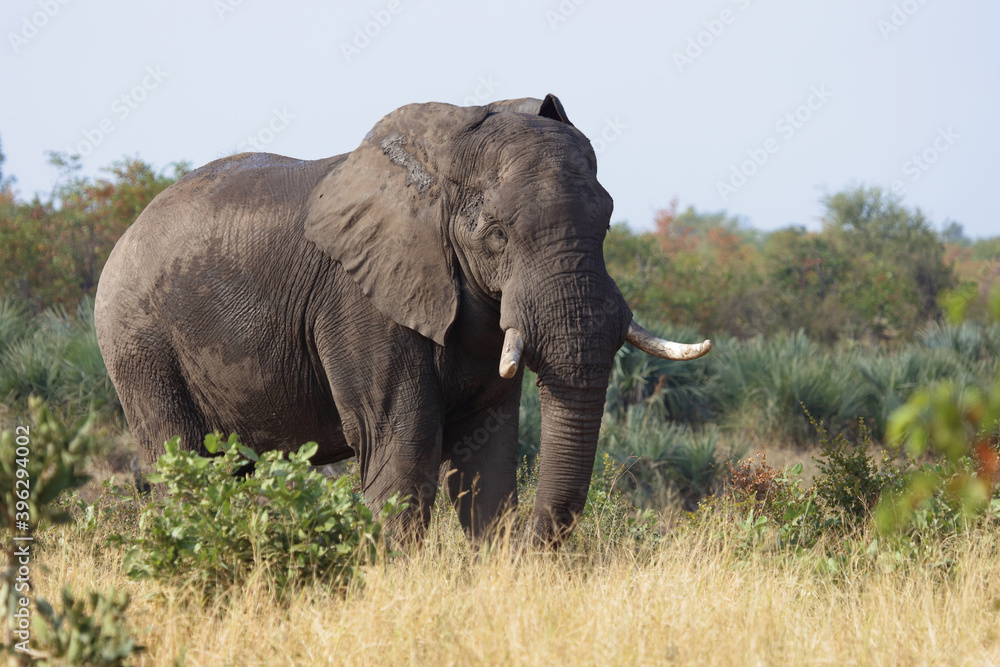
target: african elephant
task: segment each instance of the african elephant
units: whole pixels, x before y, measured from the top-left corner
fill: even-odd
[[[164,440],[180,434],[183,446],[199,449],[207,431],[236,432],[253,450],[289,449],[312,439],[319,444],[315,465],[357,457],[364,497],[374,507],[398,491],[415,499],[402,522],[420,534],[441,479],[469,536],[483,536],[500,512],[516,501],[516,449],[522,363],[537,373],[542,410],[541,465],[535,504],[526,530],[533,541],[556,545],[568,534],[586,499],[614,352],[627,340],[655,355],[688,360],[706,353],[712,344],[682,345],[657,339],[633,322],[630,310],[604,265],[602,247],[612,211],[612,199],[596,179],[596,157],[587,138],[570,123],[559,100],[552,95],[467,107],[436,103],[406,105],[386,115],[351,153],[312,162],[262,153],[229,156],[191,172],[154,199],[115,246],[101,276],[95,307],[100,348],[147,467],[164,451]]]

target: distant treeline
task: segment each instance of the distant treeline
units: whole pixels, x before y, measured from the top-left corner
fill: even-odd
[[[52,306],[74,309],[84,296],[94,296],[102,267],[115,243],[152,199],[186,172],[186,165],[175,165],[171,175],[157,173],[152,167],[137,159],[125,159],[114,163],[107,169],[108,177],[94,180],[78,176],[72,160],[63,155],[53,153],[51,162],[61,170],[61,177],[49,196],[21,202],[15,197],[11,180],[0,173],[0,298],[12,298],[36,313]]]
[[[724,213],[702,214],[691,208],[678,213],[676,200],[656,215],[656,232],[636,234],[623,224],[613,225],[604,248],[608,267],[635,312],[644,318],[695,327],[707,335],[727,334],[742,338],[803,330],[811,340],[829,343],[846,340],[889,345],[913,340],[923,326],[939,320],[953,298],[972,302],[968,316],[981,322],[985,314],[985,296],[993,284],[1000,284],[1000,237],[972,241],[965,237],[959,224],[951,222],[939,233],[919,210],[905,208],[894,196],[878,188],[859,187],[824,197],[825,212],[820,231],[808,231],[803,227],[789,227],[766,233],[748,228]]]

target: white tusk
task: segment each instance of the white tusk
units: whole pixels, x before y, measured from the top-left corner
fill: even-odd
[[[499,373],[501,377],[508,379],[513,378],[517,371],[524,345],[524,340],[518,331],[514,328],[510,328],[505,331],[505,336],[499,368]]]
[[[693,360],[706,354],[712,347],[711,340],[706,340],[699,344],[683,344],[670,341],[657,337],[639,325],[633,320],[630,324],[626,339],[630,344],[647,353],[660,358],[671,360]]]

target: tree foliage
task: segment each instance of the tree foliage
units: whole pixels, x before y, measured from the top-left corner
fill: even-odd
[[[60,181],[47,198],[36,196],[27,202],[17,202],[9,185],[0,188],[0,297],[13,297],[36,312],[53,305],[75,306],[83,296],[95,293],[101,270],[116,241],[154,197],[183,174],[188,167],[184,164],[174,164],[172,175],[157,173],[151,166],[137,159],[124,159],[115,163],[108,169],[109,177],[93,180],[76,175],[77,163],[65,155],[52,153],[49,161],[63,172]]]
[[[868,327],[876,336],[889,337],[940,316],[938,298],[944,290],[955,286],[952,267],[944,262],[944,244],[919,209],[909,210],[878,188],[861,188],[825,197],[827,214],[824,220],[828,232],[845,256],[850,257],[849,270],[841,279],[840,286],[858,319],[856,324]]]
[[[657,232],[635,235],[623,224],[613,225],[605,245],[605,256],[609,269],[634,311],[648,319],[661,320],[667,318],[679,324],[691,324],[713,331],[724,329],[736,332],[742,328],[748,300],[752,300],[754,288],[759,281],[759,254],[754,231],[742,227],[741,222],[722,213],[700,214],[690,207],[679,214],[675,199],[668,208],[660,211],[655,218]]]
[[[952,222],[940,235],[920,210],[907,208],[886,191],[862,186],[826,196],[822,228],[814,232],[795,225],[764,234],[748,229],[737,219],[722,213],[697,213],[692,207],[679,213],[676,200],[656,215],[656,231],[637,235],[621,224],[612,227],[605,246],[606,264],[635,312],[642,318],[695,327],[716,337],[721,331],[742,338],[803,330],[813,342],[832,343],[845,339],[890,345],[912,340],[921,327],[940,318],[943,295],[961,285],[979,287],[1000,279],[1000,246],[994,238],[971,243]],[[963,273],[956,272],[952,261],[961,257]]]

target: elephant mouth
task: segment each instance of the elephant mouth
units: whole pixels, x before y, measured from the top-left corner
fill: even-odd
[[[683,361],[696,359],[708,353],[712,347],[711,340],[706,340],[698,344],[686,344],[670,341],[656,336],[637,323],[633,319],[629,325],[626,341],[646,353],[663,359]],[[517,372],[524,348],[524,340],[520,332],[514,327],[506,329],[499,367],[500,376],[508,379],[513,378]]]

